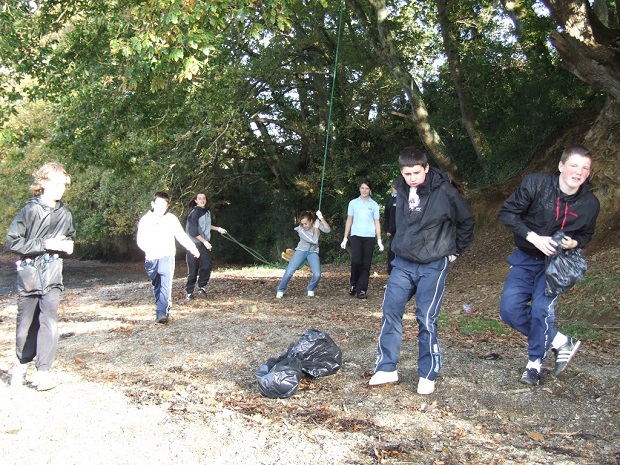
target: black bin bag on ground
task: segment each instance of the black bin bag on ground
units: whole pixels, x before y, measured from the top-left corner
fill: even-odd
[[[334,374],[341,368],[342,362],[342,352],[329,335],[325,332],[314,329],[308,329],[297,342],[293,344],[287,349],[286,356],[290,358],[297,358],[302,362],[302,371],[313,378]]]
[[[588,267],[583,249],[578,247],[571,249],[561,249],[560,243],[565,235],[562,231],[558,231],[551,237],[558,245],[556,254],[547,257],[547,261],[545,273],[546,282],[545,289],[545,295],[550,296],[555,296],[568,291],[579,281],[584,277]]]
[[[255,374],[261,394],[269,398],[286,398],[292,396],[296,391],[303,376],[308,375],[314,378],[334,374],[342,367],[342,352],[328,334],[315,329],[308,329],[297,342],[291,344],[285,352],[278,357],[271,358],[258,368]]]
[[[262,395],[269,398],[286,398],[291,396],[295,393],[299,386],[300,381],[303,376],[301,360],[288,358],[284,355],[268,359],[265,363],[258,368],[255,374]]]

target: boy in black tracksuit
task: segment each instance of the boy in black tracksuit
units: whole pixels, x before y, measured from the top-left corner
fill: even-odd
[[[560,374],[578,350],[581,342],[559,332],[555,324],[555,307],[558,296],[545,296],[545,279],[546,257],[555,254],[558,245],[565,249],[582,248],[591,240],[600,208],[599,201],[590,190],[587,182],[591,166],[591,155],[583,146],[572,146],[563,151],[559,164],[559,174],[532,174],[525,177],[519,186],[500,208],[498,216],[502,223],[514,233],[516,248],[507,260],[511,266],[505,282],[500,305],[500,317],[507,324],[527,336],[529,360],[520,380],[523,384],[538,385],[541,381],[540,373],[543,361],[550,347],[556,356],[555,375]],[[566,237],[558,244],[551,239],[556,231],[563,231]]]
[[[418,342],[419,353],[418,360],[418,394],[431,394],[435,388],[435,379],[441,367],[439,343],[437,336],[437,324],[449,265],[473,241],[474,218],[468,205],[444,172],[430,167],[426,154],[421,150],[409,146],[400,153],[399,161],[402,177],[397,180],[396,231],[391,247],[396,256],[387,285],[382,308],[383,315],[375,372],[368,385],[376,385],[398,381],[397,365],[399,360],[402,337],[402,320],[407,302],[415,295],[416,303],[416,316],[419,327]]]

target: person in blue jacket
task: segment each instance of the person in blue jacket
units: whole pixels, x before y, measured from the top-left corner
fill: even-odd
[[[396,258],[392,262],[393,267],[387,283],[382,309],[382,318],[375,371],[369,382],[371,386],[398,381],[397,365],[399,361],[402,338],[402,324],[406,303],[415,296],[418,328],[418,393],[424,395],[431,394],[435,389],[435,380],[441,368],[441,358],[437,326],[449,266],[473,241],[474,219],[468,204],[450,181],[447,174],[429,165],[426,153],[422,150],[408,146],[400,153],[399,162],[402,177],[397,180],[396,219],[396,232],[391,246]]]
[[[559,375],[578,351],[581,342],[558,331],[555,322],[555,308],[558,296],[546,296],[545,291],[545,278],[546,258],[555,254],[558,246],[564,249],[583,248],[592,238],[600,206],[598,199],[589,189],[588,180],[591,170],[592,155],[585,147],[577,145],[566,148],[562,153],[556,174],[531,174],[525,177],[519,186],[499,209],[498,218],[514,235],[516,248],[508,258],[510,269],[505,281],[500,303],[500,318],[507,324],[525,335],[528,340],[528,362],[519,382],[529,385],[540,385],[542,364],[550,347],[555,356],[555,376]],[[551,236],[561,230],[565,236],[559,245]]]

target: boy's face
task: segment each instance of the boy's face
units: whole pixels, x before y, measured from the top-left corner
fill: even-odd
[[[590,158],[575,154],[570,156],[565,163],[560,162],[558,168],[560,172],[560,187],[563,192],[567,194],[574,194],[587,179],[590,173],[591,167],[591,162]]]
[[[59,172],[51,172],[47,180],[41,183],[43,191],[42,197],[43,196],[53,201],[60,201],[66,189],[67,177],[63,173]]]
[[[416,187],[421,184],[425,182],[426,176],[429,170],[430,164],[425,167],[421,165],[416,165],[414,166],[406,166],[401,168],[401,173],[407,184],[411,187]]]
[[[163,216],[166,212],[168,208],[168,201],[165,199],[159,197],[152,201],[151,204],[154,213],[158,216]]]

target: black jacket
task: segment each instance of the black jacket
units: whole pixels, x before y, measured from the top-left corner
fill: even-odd
[[[384,208],[384,215],[383,228],[386,233],[390,233],[391,237],[395,234],[396,228],[396,196],[390,194],[386,200]]]
[[[545,257],[542,253],[526,240],[527,234],[531,231],[543,236],[551,236],[561,229],[568,236],[577,241],[580,247],[584,247],[591,239],[594,232],[596,220],[600,209],[599,201],[590,190],[587,180],[574,195],[566,195],[559,189],[559,173],[553,174],[536,174],[526,175],[520,185],[511,195],[499,209],[498,216],[500,220],[514,235],[516,246],[528,253],[535,256]]]
[[[18,270],[18,288],[21,295],[42,295],[55,287],[63,289],[62,274],[62,253],[46,250],[45,245],[46,239],[63,236],[74,241],[76,233],[72,211],[59,200],[53,208],[41,202],[40,197],[37,196],[29,199],[27,203],[18,213],[9,226],[6,238],[6,246],[9,251],[20,255],[20,259],[24,264],[27,259],[31,259],[34,266],[22,266],[23,270]],[[54,259],[55,252],[59,257]]]
[[[396,222],[396,233],[392,241],[392,250],[396,256],[415,263],[429,263],[450,255],[457,255],[463,252],[473,240],[474,218],[468,204],[449,180],[447,174],[435,168],[431,167],[426,176],[426,181],[416,188],[420,199],[420,208],[410,213],[408,199],[410,188],[402,177],[398,180],[397,191]]]

